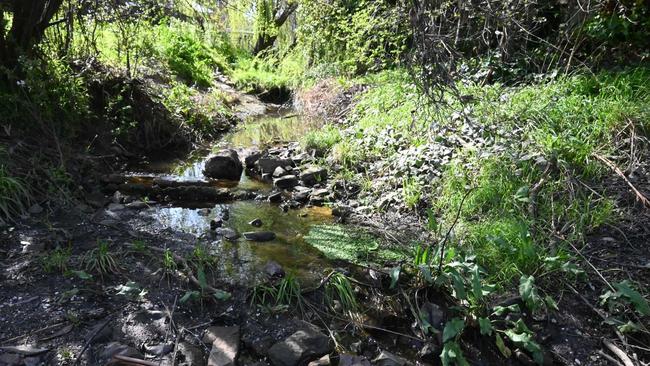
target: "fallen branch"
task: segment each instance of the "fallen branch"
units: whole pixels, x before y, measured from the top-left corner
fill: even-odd
[[[119,355],[114,355],[113,358],[115,360],[120,361],[120,364],[135,365],[153,366],[157,366],[160,364],[153,362],[149,361],[130,357]]]
[[[622,361],[625,366],[635,366],[633,362],[630,358],[625,352],[615,345],[609,341],[605,339],[603,339],[603,344]]]
[[[615,173],[621,177],[632,190],[635,194],[638,200],[644,205],[650,209],[650,200],[646,197],[634,186],[620,169],[611,161],[605,157],[598,154],[593,154],[594,157],[601,161],[606,165],[612,169]]]

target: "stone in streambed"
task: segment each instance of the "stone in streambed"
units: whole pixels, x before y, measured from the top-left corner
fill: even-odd
[[[206,163],[203,173],[206,177],[217,179],[223,179],[239,181],[243,170],[243,166],[236,151],[231,149],[223,150],[216,155],[209,158]]]
[[[257,160],[256,164],[261,174],[273,174],[277,167],[294,167],[294,162],[290,159],[282,159],[267,157],[261,158]]]
[[[287,175],[280,178],[274,180],[274,186],[275,186],[281,189],[290,189],[298,185],[298,178],[294,175]]]
[[[328,175],[326,168],[314,167],[310,167],[301,173],[300,178],[306,186],[312,186],[325,181]]]
[[[236,365],[236,360],[239,353],[240,333],[239,326],[233,326],[229,327],[209,327],[202,340],[206,343],[212,343],[212,346],[208,360],[208,366],[232,366]]]
[[[280,192],[275,192],[277,193],[273,193],[268,196],[268,201],[272,203],[278,203],[282,201],[282,193]]]
[[[250,241],[265,242],[274,240],[276,238],[276,234],[274,232],[266,231],[262,231],[258,232],[247,232],[243,234],[243,235],[245,239]]]
[[[330,339],[325,335],[312,329],[306,329],[297,331],[283,341],[277,343],[268,350],[268,355],[274,366],[297,366],[318,358],[331,352],[332,348],[330,344]]]
[[[357,356],[346,354],[341,354],[340,357],[339,362],[339,366],[372,366],[372,365],[365,357],[361,356]]]
[[[258,218],[255,219],[249,222],[249,224],[255,227],[261,227],[263,224],[262,220]]]

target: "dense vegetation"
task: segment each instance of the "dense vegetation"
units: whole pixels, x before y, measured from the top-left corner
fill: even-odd
[[[302,137],[301,146],[316,155],[337,179],[358,188],[354,201],[362,213],[381,217],[395,211],[427,232],[416,240],[381,248],[375,240],[349,234],[336,226],[317,227],[306,240],[331,257],[367,266],[378,260],[391,265],[391,290],[403,286],[394,296],[417,297],[418,290],[436,288],[456,304],[440,336],[444,345],[438,354],[443,365],[466,365],[462,343],[471,328],[490,339],[505,358],[517,347],[542,365],[545,355],[522,318],[504,320],[502,313],[526,311],[497,305],[497,297],[519,292],[525,308],[534,314],[555,310],[561,293],[586,281],[597,281],[603,309],[608,308],[607,327],[632,338],[642,350],[650,337],[647,280],[615,274],[602,276],[580,252],[592,237],[619,231],[619,224],[635,220],[647,208],[650,123],[650,7],[647,1],[603,0],[583,5],[570,2],[370,0],[254,0],[177,2],[133,1],[0,1],[0,108],[3,130],[0,136],[0,223],[13,223],[34,201],[66,206],[94,188],[79,183],[95,166],[85,166],[78,156],[115,154],[114,169],[122,160],[172,150],[187,150],[199,142],[215,139],[236,120],[232,97],[222,89],[222,79],[268,102],[285,103],[291,98],[317,104],[340,103],[339,95],[354,91],[338,115],[326,115],[323,127]],[[344,276],[335,278],[351,314],[359,307]],[[440,332],[415,314],[422,335]],[[89,266],[114,266],[111,259]],[[320,87],[327,91],[314,97],[309,94]]]

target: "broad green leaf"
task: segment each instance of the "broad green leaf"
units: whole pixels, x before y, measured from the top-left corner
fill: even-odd
[[[507,313],[517,313],[521,312],[520,308],[519,308],[518,304],[513,304],[511,305],[506,307],[502,306],[495,306],[493,309],[493,315],[500,316],[501,316]]]
[[[197,279],[202,290],[204,290],[206,287],[207,289],[207,281],[206,276],[204,270],[202,266],[200,266],[197,271]]]
[[[390,272],[391,282],[390,287],[391,289],[395,288],[396,285],[399,279],[401,268],[399,265],[398,267],[394,267]]]
[[[521,297],[524,302],[530,310],[534,312],[540,307],[541,303],[541,299],[534,284],[534,276],[522,276],[520,280],[519,291]]]
[[[201,295],[199,293],[198,291],[190,291],[192,290],[188,291],[180,298],[179,303],[182,304],[183,304],[192,298],[195,298]]]
[[[490,335],[493,333],[493,329],[492,324],[489,318],[478,318],[478,320],[480,328],[480,333],[483,335]]]
[[[460,334],[461,334],[465,326],[464,320],[459,318],[453,318],[445,324],[443,331],[443,343],[445,343],[449,340],[454,338]]]
[[[641,314],[645,316],[650,316],[650,306],[647,301],[639,292],[632,288],[632,286],[629,281],[625,280],[619,283],[613,285],[619,293],[623,296],[627,298],[634,306],[637,311]]]
[[[479,270],[477,265],[472,272],[472,292],[476,301],[480,301],[483,295],[481,280]]]
[[[462,277],[457,270],[453,268],[449,268],[450,276],[451,277],[455,295],[456,298],[460,300],[467,300],[467,295],[465,289],[465,285]]]
[[[634,333],[640,330],[640,327],[635,324],[634,322],[630,321],[628,321],[628,322],[619,326],[618,328],[620,332],[625,334],[630,333]]]
[[[512,356],[512,351],[505,345],[503,340],[501,336],[497,333],[496,334],[496,345],[497,347],[504,357],[508,358]]]
[[[458,343],[454,341],[445,343],[441,354],[440,356],[443,366],[454,366],[452,365],[461,366],[469,366],[469,364],[465,358],[460,347]]]
[[[515,328],[506,330],[505,333],[512,342],[517,346],[522,347],[530,353],[535,361],[535,362],[542,366],[544,359],[542,350],[539,344],[535,342],[532,333],[520,318],[515,324]]]
[[[438,223],[434,213],[432,209],[430,207],[428,210],[427,208],[428,223],[427,221],[428,230],[433,233],[437,232],[438,227]]]
[[[558,305],[557,304],[553,298],[548,295],[545,298],[545,302],[548,307],[549,308],[556,311],[559,311]]]
[[[426,282],[429,284],[433,283],[433,278],[431,272],[431,270],[428,265],[421,265],[420,264],[419,269],[423,276]]]
[[[217,290],[213,295],[216,299],[221,301],[225,301],[231,298],[231,293],[226,291],[221,290]]]
[[[92,275],[87,273],[84,271],[77,270],[73,270],[72,273],[82,280],[90,280],[94,277]]]

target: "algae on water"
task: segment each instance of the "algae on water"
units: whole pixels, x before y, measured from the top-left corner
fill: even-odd
[[[403,254],[394,249],[382,247],[380,240],[364,230],[357,228],[351,228],[340,225],[323,224],[314,226],[310,230],[309,234],[305,237],[305,241],[319,250],[328,258],[348,261],[348,262],[360,264],[380,260],[394,260],[403,257]]]

